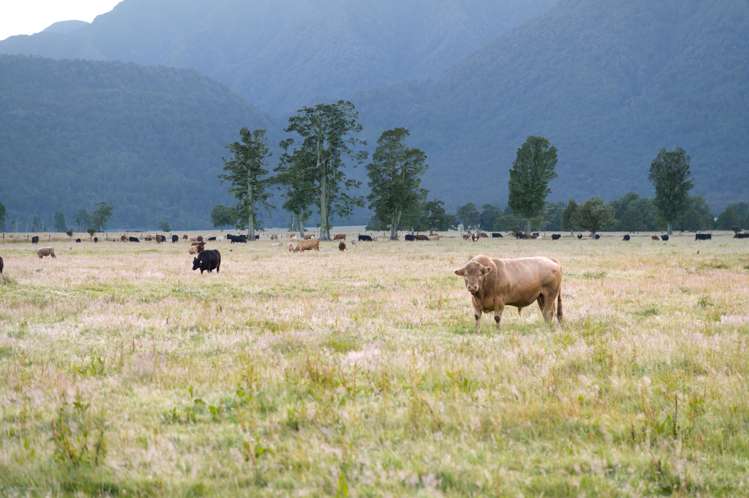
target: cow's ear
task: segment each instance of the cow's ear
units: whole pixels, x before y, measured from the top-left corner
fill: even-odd
[[[454,273],[459,276],[465,276],[466,270],[465,266],[464,268],[462,268],[457,270],[456,269]]]
[[[485,276],[491,272],[491,268],[487,266],[482,266],[481,269],[481,274]]]

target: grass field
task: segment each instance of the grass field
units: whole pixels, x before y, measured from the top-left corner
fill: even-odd
[[[0,282],[0,495],[245,496],[749,496],[749,242],[723,236],[703,244],[681,236],[667,243],[606,237],[601,240],[482,241],[476,245],[452,238],[436,242],[359,244],[343,255],[329,242],[320,253],[292,254],[268,241],[242,247],[218,243],[223,259],[221,275],[192,272],[186,244],[54,243],[58,259],[38,260],[30,243],[0,243],[6,271]],[[469,295],[452,270],[479,252],[494,256],[548,255],[562,260],[566,324],[549,329],[535,306],[519,314],[508,308],[499,333],[487,314],[480,334],[475,334]]]

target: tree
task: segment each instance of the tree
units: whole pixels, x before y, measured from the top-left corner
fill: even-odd
[[[265,138],[266,131],[262,129],[251,131],[243,127],[240,131],[241,142],[234,142],[228,146],[233,158],[224,161],[224,174],[220,176],[221,179],[230,183],[230,191],[238,200],[238,211],[247,224],[248,240],[256,241],[255,232],[258,221],[258,211],[261,206],[270,207],[268,200],[270,195],[267,188],[270,183],[265,163],[270,154]]]
[[[407,147],[404,142],[410,133],[404,128],[397,128],[383,132],[378,140],[376,149],[371,162],[367,167],[370,191],[368,198],[370,209],[374,210],[375,216],[390,228],[390,240],[396,240],[404,213],[415,211],[426,195],[426,191],[421,186],[421,177],[427,168],[426,155],[421,149]]]
[[[479,225],[482,230],[488,230],[486,231],[494,230],[497,222],[497,218],[501,215],[501,210],[496,206],[490,204],[486,204],[482,206],[481,211],[479,217]]]
[[[85,231],[91,224],[90,214],[84,209],[80,209],[76,214],[74,218],[74,221],[78,227],[80,231]]]
[[[108,221],[111,217],[113,209],[111,205],[104,202],[99,202],[90,215],[90,225],[88,228],[95,230],[97,232],[103,231]]]
[[[526,219],[526,232],[530,231],[530,220],[542,214],[547,196],[551,191],[549,187],[550,181],[556,178],[557,150],[545,137],[530,136],[518,150],[516,158],[510,171],[509,186],[509,205],[513,211]]]
[[[612,207],[606,204],[601,198],[596,197],[589,200],[579,208],[576,217],[576,225],[595,234],[601,229],[606,227],[615,221]]]
[[[216,205],[211,212],[211,218],[213,226],[217,228],[234,227],[237,225],[239,214],[235,208],[222,205]]]
[[[672,225],[686,209],[688,205],[688,195],[693,186],[690,169],[690,159],[686,152],[679,147],[672,151],[662,149],[651,164],[649,178],[656,190],[655,204],[662,218],[667,222],[669,236],[672,232]]]
[[[447,213],[444,202],[439,200],[432,200],[425,203],[423,207],[423,214],[425,223],[430,230],[446,231],[455,225],[455,217]]]
[[[68,231],[68,230],[63,212],[57,211],[54,216],[54,224],[56,232],[64,233]]]
[[[4,232],[5,230],[6,216],[6,209],[4,205],[0,202],[0,232]]]
[[[32,219],[31,230],[33,232],[37,232],[42,230],[42,224],[40,219],[38,215],[34,215]]]
[[[658,225],[658,214],[657,209],[652,199],[641,198],[637,193],[629,193],[611,203],[616,221],[612,228],[618,231],[653,231],[657,229]]]
[[[558,231],[562,229],[562,219],[565,208],[565,204],[561,202],[556,203],[550,203],[545,206],[542,223],[541,224],[543,230],[548,231]]]
[[[469,203],[465,205],[458,208],[457,213],[457,218],[460,223],[467,229],[473,228],[479,226],[480,222],[480,213],[474,203]]]
[[[564,210],[562,216],[562,229],[568,230],[573,233],[577,228],[577,222],[579,207],[575,200],[570,200]]]
[[[728,205],[725,210],[719,215],[716,227],[722,230],[738,230],[749,229],[749,203],[741,202],[741,203]]]
[[[690,196],[687,201],[687,205],[681,215],[675,220],[674,224],[679,230],[686,231],[693,231],[708,230],[712,229],[715,223],[715,219],[713,214],[703,197],[694,197]]]
[[[285,155],[279,168],[280,181],[289,188],[285,205],[299,216],[306,214],[313,198],[320,215],[320,240],[330,240],[331,221],[333,214],[344,217],[350,215],[354,207],[364,205],[363,198],[349,193],[360,186],[360,182],[348,178],[344,170],[347,159],[353,161],[355,166],[366,160],[367,152],[359,148],[366,144],[358,138],[362,129],[355,106],[349,101],[339,101],[334,104],[319,104],[313,107],[305,107],[290,118],[286,132],[298,135],[300,142],[295,144],[293,137],[281,143]]]

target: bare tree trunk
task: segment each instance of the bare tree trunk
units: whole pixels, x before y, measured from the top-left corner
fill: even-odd
[[[397,240],[398,236],[398,231],[401,214],[399,210],[396,210],[391,220],[390,240]]]
[[[321,170],[320,181],[321,192],[320,203],[320,231],[319,240],[326,241],[330,241],[330,225],[329,218],[330,214],[328,208],[328,198],[329,194],[328,189],[328,176],[327,165],[322,156],[322,145],[318,137],[317,152],[317,167],[320,172]]]
[[[672,223],[669,222],[667,226],[667,232],[670,237],[672,234]]]
[[[254,205],[253,192],[250,175],[248,171],[247,187],[248,209],[248,241],[252,242],[255,241],[255,220]]]

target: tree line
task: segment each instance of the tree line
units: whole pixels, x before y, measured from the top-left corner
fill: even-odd
[[[280,143],[281,155],[272,173],[269,164],[270,153],[265,130],[240,129],[240,141],[228,145],[231,157],[224,160],[224,172],[221,176],[237,200],[236,206],[215,206],[211,217],[216,227],[234,226],[247,229],[250,240],[254,240],[261,210],[269,208],[273,189],[277,189],[283,201],[283,208],[291,214],[290,228],[303,234],[305,225],[314,212],[320,216],[320,240],[330,240],[332,216],[347,217],[357,207],[367,206],[373,213],[367,229],[389,231],[391,239],[397,238],[398,231],[446,230],[460,225],[468,229],[501,230],[587,230],[650,231],[665,227],[670,234],[675,226],[680,230],[727,229],[749,226],[746,203],[731,205],[716,220],[704,200],[690,195],[693,186],[689,157],[684,149],[660,150],[651,164],[649,178],[656,192],[652,200],[632,193],[609,203],[596,197],[583,202],[547,203],[551,181],[556,178],[557,150],[545,137],[531,136],[519,148],[509,173],[509,202],[504,210],[490,203],[479,208],[470,203],[460,207],[455,214],[448,213],[442,200],[430,198],[421,181],[427,169],[428,155],[422,150],[408,145],[409,131],[403,127],[382,131],[371,159],[365,149],[366,143],[359,137],[362,129],[355,106],[347,101],[302,108],[290,118],[285,131],[289,136]],[[367,169],[369,193],[365,198],[357,194],[362,183],[347,176],[344,166],[365,164]]]

